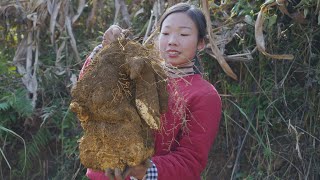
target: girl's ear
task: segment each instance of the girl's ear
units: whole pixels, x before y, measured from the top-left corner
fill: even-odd
[[[198,50],[200,51],[204,49],[205,47],[205,40],[204,39],[200,39],[198,42],[197,49]]]

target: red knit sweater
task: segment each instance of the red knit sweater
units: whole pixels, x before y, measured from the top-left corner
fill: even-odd
[[[181,78],[170,79],[168,84],[169,98],[169,107],[167,112],[162,118],[162,127],[160,132],[156,133],[155,138],[155,149],[156,153],[152,159],[156,166],[158,171],[158,179],[161,180],[171,179],[178,180],[193,180],[200,179],[200,175],[206,166],[209,151],[217,134],[218,130],[221,113],[221,102],[220,97],[214,87],[199,75],[192,75]]]

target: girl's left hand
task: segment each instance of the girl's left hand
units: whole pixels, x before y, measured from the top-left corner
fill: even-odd
[[[140,180],[144,180],[146,176],[147,171],[147,167],[144,165],[139,165],[134,167],[133,167],[129,169],[130,173],[129,171],[129,176],[132,176]]]
[[[109,179],[114,180],[124,180],[126,177],[131,176],[137,178],[139,180],[145,180],[145,178],[147,170],[148,167],[144,166],[146,165],[137,165],[139,166],[131,167],[127,169],[123,172],[118,168],[115,168],[114,172],[113,173],[111,169],[107,169],[105,173],[105,174]]]

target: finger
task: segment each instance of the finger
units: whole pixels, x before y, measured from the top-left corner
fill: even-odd
[[[105,174],[110,180],[114,180],[114,172],[109,168],[108,168],[105,170]]]
[[[121,34],[122,37],[128,37],[130,33],[130,30],[126,29],[122,29]]]
[[[144,166],[148,168],[151,168],[153,164],[151,160],[149,159],[148,159],[144,162]]]
[[[107,45],[113,42],[114,40],[115,42],[115,38],[112,36],[114,36],[112,31],[113,31],[114,28],[118,28],[114,26],[110,26],[105,32],[103,36],[103,40],[102,44],[105,45]]]
[[[107,34],[112,34],[112,30],[116,28],[118,28],[118,26],[112,25],[105,31],[105,32],[103,36],[105,38],[107,38]]]
[[[122,174],[125,179],[131,172],[131,168],[130,168],[127,166],[123,172]]]
[[[117,39],[121,36],[122,30],[123,29],[117,28],[113,28],[112,31],[113,38],[116,40]]]
[[[120,27],[116,25],[112,25],[112,27],[111,25],[107,31],[106,31],[104,35],[106,35],[106,38],[110,38],[108,39],[113,40],[117,39],[117,37],[119,37],[122,32],[122,28],[120,28]]]
[[[115,168],[114,172],[115,176],[116,179],[119,180],[123,180],[122,174],[120,169],[119,168]]]
[[[113,32],[112,28],[107,34],[107,38],[106,38],[109,42],[110,43],[114,42],[117,38],[115,36],[113,33]]]
[[[112,43],[115,39],[113,38],[112,31],[113,30],[109,29],[104,33],[103,38],[103,44],[106,44],[107,45]]]

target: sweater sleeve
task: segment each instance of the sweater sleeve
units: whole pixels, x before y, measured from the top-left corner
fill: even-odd
[[[79,78],[80,80],[85,73],[87,67],[88,67],[92,60],[95,56],[102,48],[103,47],[101,43],[100,45],[96,46],[94,49],[86,59],[85,63],[83,65],[81,70],[79,74]]]
[[[160,156],[153,157],[152,160],[156,166],[158,171],[158,179],[161,180],[171,179],[180,180],[191,180],[200,179],[200,176],[206,165],[208,159],[208,155],[216,135],[218,131],[221,113],[221,100],[219,95],[215,92],[207,95],[202,95],[191,100],[188,110],[192,115],[187,124],[187,128],[183,128],[183,132],[178,140],[179,146],[168,154]]]

